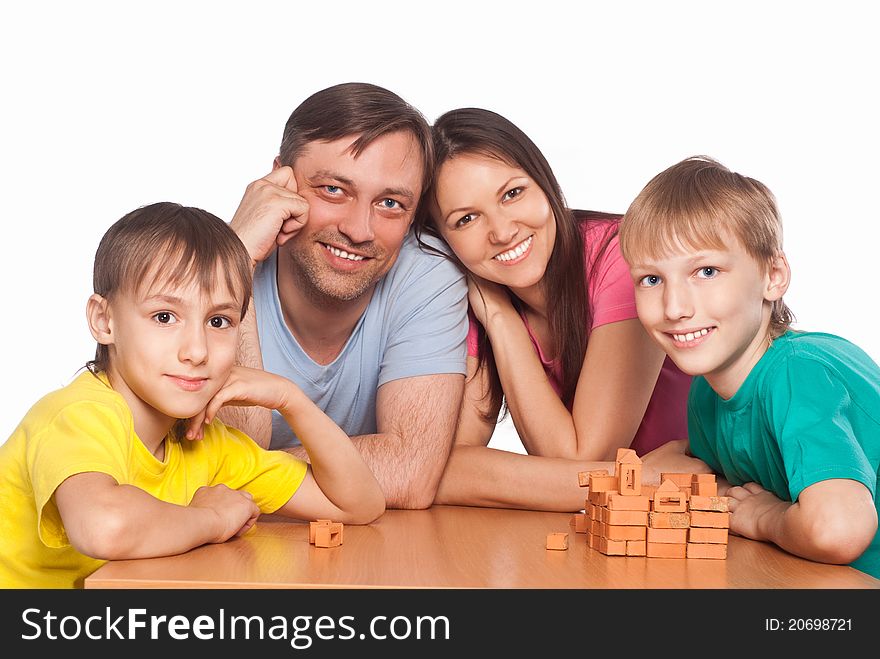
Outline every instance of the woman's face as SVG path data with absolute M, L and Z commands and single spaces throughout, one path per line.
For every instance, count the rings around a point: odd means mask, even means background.
M 436 180 L 434 219 L 440 233 L 467 269 L 480 277 L 509 287 L 514 290 L 532 288 L 542 280 L 557 236 L 555 219 L 547 197 L 535 181 L 521 169 L 489 156 L 478 154 L 463 154 L 448 160 L 441 165 Z

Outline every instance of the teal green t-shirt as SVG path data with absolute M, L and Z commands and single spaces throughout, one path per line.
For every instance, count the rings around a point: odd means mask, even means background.
M 878 476 L 880 472 L 880 367 L 861 349 L 843 338 L 823 333 L 789 331 L 775 340 L 732 398 L 724 400 L 714 392 L 703 377 L 694 377 L 688 401 L 688 429 L 691 452 L 725 477 L 733 486 L 753 481 L 787 501 L 796 501 L 801 491 L 812 484 L 829 479 L 851 479 L 866 485 L 877 504 Z M 880 536 L 878 532 L 870 546 L 851 566 L 880 579 Z

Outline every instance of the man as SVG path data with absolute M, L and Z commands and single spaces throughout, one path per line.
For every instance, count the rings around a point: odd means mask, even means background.
M 388 508 L 426 508 L 432 503 L 450 450 L 464 386 L 467 291 L 464 277 L 447 259 L 420 249 L 409 229 L 433 167 L 430 128 L 421 114 L 392 92 L 369 84 L 348 83 L 321 90 L 304 101 L 289 117 L 272 173 L 250 184 L 230 224 L 247 248 L 255 267 L 254 302 L 242 326 L 239 363 L 281 374 L 295 382 L 351 437 L 384 490 Z M 305 453 L 284 420 L 261 408 L 224 408 L 223 419 L 250 434 L 260 445 L 286 449 L 305 459 Z

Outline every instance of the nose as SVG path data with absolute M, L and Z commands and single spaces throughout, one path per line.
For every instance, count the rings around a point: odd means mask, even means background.
M 345 214 L 345 217 L 339 222 L 338 227 L 339 231 L 345 235 L 354 244 L 370 242 L 374 239 L 373 220 L 373 207 L 371 203 L 364 201 L 355 204 L 350 207 L 350 212 Z
M 687 286 L 680 284 L 671 286 L 669 282 L 665 282 L 663 299 L 664 307 L 664 313 L 667 319 L 672 320 L 678 320 L 693 317 L 693 304 L 692 297 Z
M 187 362 L 193 365 L 199 365 L 203 363 L 207 360 L 208 355 L 207 334 L 205 325 L 201 323 L 192 323 L 187 326 L 182 333 L 179 349 L 179 360 L 182 362 Z
M 500 214 L 496 214 L 488 217 L 489 233 L 489 240 L 499 245 L 506 245 L 513 241 L 519 231 L 519 227 L 517 223 L 507 218 Z

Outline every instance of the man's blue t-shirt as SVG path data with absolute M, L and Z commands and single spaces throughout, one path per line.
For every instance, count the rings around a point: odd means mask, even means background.
M 302 349 L 284 322 L 277 287 L 277 250 L 256 268 L 254 282 L 254 300 L 264 369 L 290 379 L 350 436 L 376 433 L 376 402 L 378 388 L 389 381 L 416 376 L 449 373 L 466 374 L 467 288 L 465 277 L 449 259 L 422 249 L 411 232 L 406 236 L 395 264 L 377 284 L 368 306 L 341 352 L 331 364 L 318 365 Z M 273 411 L 271 449 L 277 449 L 299 444 L 298 439 L 278 412 Z M 425 236 L 423 241 L 445 252 L 449 251 L 441 242 Z

